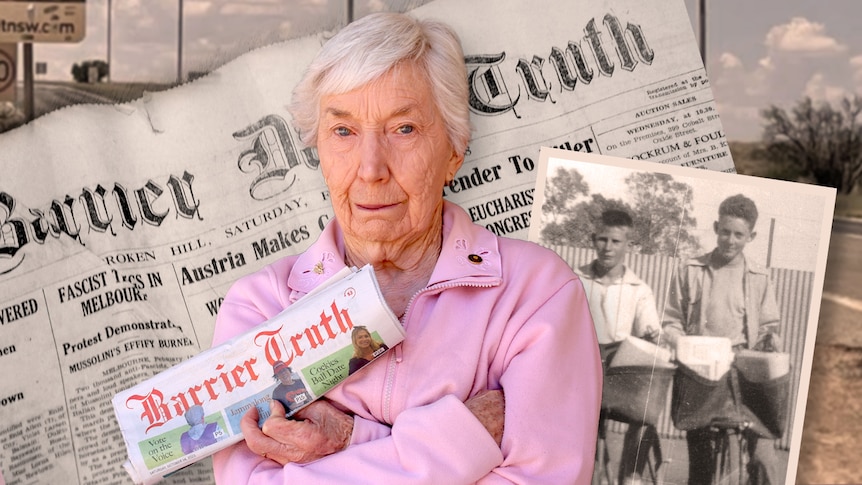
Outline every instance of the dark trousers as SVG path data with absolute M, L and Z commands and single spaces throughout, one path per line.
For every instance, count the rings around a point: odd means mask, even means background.
M 623 439 L 623 446 L 620 459 L 620 466 L 618 479 L 620 484 L 625 484 L 627 479 L 638 479 L 643 477 L 651 452 L 654 456 L 653 466 L 655 472 L 663 461 L 659 437 L 655 425 L 643 425 L 629 424 Z
M 716 465 L 715 443 L 714 439 L 717 435 L 706 428 L 687 431 L 686 436 L 688 450 L 689 466 L 688 485 L 707 485 L 712 483 Z M 772 485 L 779 484 L 780 474 L 778 459 L 774 447 L 774 440 L 760 438 L 755 432 L 743 431 L 748 442 L 748 455 L 749 461 L 747 469 L 750 485 Z M 730 436 L 730 455 L 734 461 L 739 453 L 739 444 L 736 436 Z M 737 483 L 735 476 L 730 483 Z

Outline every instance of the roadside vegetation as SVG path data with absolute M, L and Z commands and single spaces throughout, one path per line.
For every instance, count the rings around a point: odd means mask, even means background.
M 858 187 L 862 181 L 862 97 L 857 96 L 847 97 L 835 105 L 814 102 L 809 98 L 803 98 L 791 110 L 770 106 L 761 113 L 764 124 L 764 136 L 760 142 L 729 142 L 730 149 L 738 172 L 742 174 L 828 186 L 837 188 L 836 217 L 853 217 L 862 218 L 862 196 Z
M 806 183 L 814 183 L 811 179 L 795 178 L 789 174 L 786 167 L 779 163 L 763 158 L 763 152 L 764 146 L 763 142 L 750 142 L 730 141 L 729 144 L 732 156 L 738 173 L 748 175 L 783 180 L 789 180 Z M 835 212 L 835 217 L 845 217 L 862 218 L 862 194 L 858 189 L 848 194 L 837 193 Z
M 77 90 L 84 91 L 111 99 L 118 103 L 132 101 L 142 97 L 145 92 L 154 92 L 168 90 L 177 84 L 164 83 L 122 82 L 110 82 L 88 83 L 55 81 L 39 81 L 46 84 L 66 85 Z

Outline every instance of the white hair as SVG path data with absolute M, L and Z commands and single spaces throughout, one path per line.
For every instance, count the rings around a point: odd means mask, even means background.
M 463 52 L 457 34 L 446 24 L 433 20 L 418 20 L 406 14 L 394 13 L 375 13 L 364 17 L 348 25 L 329 40 L 307 69 L 294 90 L 290 110 L 302 141 L 307 146 L 316 146 L 319 120 L 319 104 L 322 96 L 349 92 L 378 79 L 401 63 L 413 62 L 426 73 L 434 101 L 444 121 L 450 143 L 457 153 L 465 154 L 471 131 L 468 100 L 469 95 Z

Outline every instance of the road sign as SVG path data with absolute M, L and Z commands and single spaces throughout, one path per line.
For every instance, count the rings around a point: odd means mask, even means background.
M 17 75 L 17 44 L 0 43 L 0 102 L 5 101 L 10 101 L 14 103 L 16 100 L 16 94 L 15 90 Z
M 53 42 L 57 43 L 72 42 L 79 42 L 84 39 L 86 27 L 85 0 L 50 1 L 46 0 L 0 0 L 0 42 Z

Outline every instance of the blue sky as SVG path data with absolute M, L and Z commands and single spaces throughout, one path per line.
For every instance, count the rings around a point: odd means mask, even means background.
M 789 108 L 805 95 L 820 101 L 833 101 L 855 93 L 862 94 L 862 29 L 858 27 L 862 14 L 862 0 L 707 0 L 707 68 L 728 138 L 732 140 L 757 140 L 762 132 L 760 111 L 770 105 Z M 241 0 L 183 0 L 183 71 L 212 69 L 254 47 L 293 37 L 321 28 L 332 27 L 345 18 L 346 0 Z M 179 0 L 112 0 L 112 78 L 117 81 L 171 81 L 177 78 L 177 33 Z M 87 59 L 106 59 L 108 0 L 87 0 L 87 38 L 79 44 L 37 44 L 33 51 L 36 61 L 48 62 L 48 74 L 39 78 L 69 80 L 72 63 Z M 355 0 L 356 17 L 377 10 L 410 8 L 426 2 L 419 0 Z M 695 26 L 699 0 L 683 0 Z M 678 0 L 653 0 L 657 5 Z

